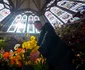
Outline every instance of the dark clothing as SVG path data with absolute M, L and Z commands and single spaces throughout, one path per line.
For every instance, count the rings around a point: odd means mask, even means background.
M 72 64 L 62 64 L 58 66 L 54 66 L 50 65 L 48 70 L 75 70 L 75 69 Z
M 63 70 L 62 69 L 57 69 L 57 66 L 61 67 L 59 66 L 62 65 L 66 64 L 65 65 L 67 64 L 71 64 L 72 60 L 71 51 L 65 43 L 61 40 L 59 36 L 57 36 L 54 29 L 51 25 L 50 23 L 45 23 L 43 27 L 42 28 L 42 32 L 41 30 L 40 37 L 38 43 L 39 47 L 40 46 L 39 50 L 42 55 L 47 58 L 47 61 L 49 65 L 51 68 L 49 69 L 54 68 L 56 68 L 53 70 L 57 70 L 55 69 L 59 70 Z

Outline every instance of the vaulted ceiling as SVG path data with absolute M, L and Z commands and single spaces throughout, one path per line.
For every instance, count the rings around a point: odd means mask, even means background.
M 35 10 L 36 11 L 41 12 L 44 6 L 52 0 L 9 0 L 15 11 L 16 10 L 29 9 Z

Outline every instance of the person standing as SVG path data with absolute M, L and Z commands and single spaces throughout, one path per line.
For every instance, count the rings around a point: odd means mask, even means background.
M 40 31 L 40 36 L 39 37 L 38 44 L 40 47 L 38 51 L 38 52 L 31 54 L 31 57 L 38 57 L 40 53 L 45 57 L 49 66 L 49 70 L 75 70 L 72 65 L 73 54 L 71 50 L 61 39 L 58 35 L 56 35 L 55 31 L 51 24 L 49 23 L 48 22 L 43 25 L 42 25 L 40 21 L 35 21 L 34 24 L 35 28 L 39 31 Z

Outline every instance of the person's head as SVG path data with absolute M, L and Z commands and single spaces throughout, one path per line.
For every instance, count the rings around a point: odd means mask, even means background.
M 34 24 L 35 28 L 39 31 L 41 30 L 42 26 L 41 22 L 39 21 L 35 21 Z

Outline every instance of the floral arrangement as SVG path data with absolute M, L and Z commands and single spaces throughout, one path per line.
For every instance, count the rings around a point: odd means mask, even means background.
M 73 62 L 76 66 L 83 66 L 84 65 L 85 67 L 85 18 L 74 22 L 70 24 L 65 24 L 60 27 L 58 27 L 54 30 L 56 30 L 56 34 L 60 36 L 63 41 L 70 47 L 68 48 L 71 48 L 76 58 L 73 60 Z M 80 64 L 81 65 L 79 65 L 79 64 Z M 80 70 L 81 70 L 81 69 L 80 68 Z
M 4 49 L 1 49 L 0 52 L 0 61 L 6 61 L 8 66 L 11 67 L 22 67 L 23 69 L 23 66 L 28 65 L 28 66 L 32 66 L 34 70 L 43 70 L 44 67 L 44 70 L 47 70 L 47 66 L 48 68 L 46 61 L 46 60 L 40 53 L 39 57 L 33 58 L 32 58 L 29 56 L 33 53 L 36 53 L 38 51 L 39 47 L 37 44 L 37 41 L 35 37 L 33 35 L 32 37 L 31 35 L 30 40 L 23 42 L 22 45 L 18 44 L 15 45 L 14 50 L 15 51 L 11 50 L 9 52 L 5 52 Z

